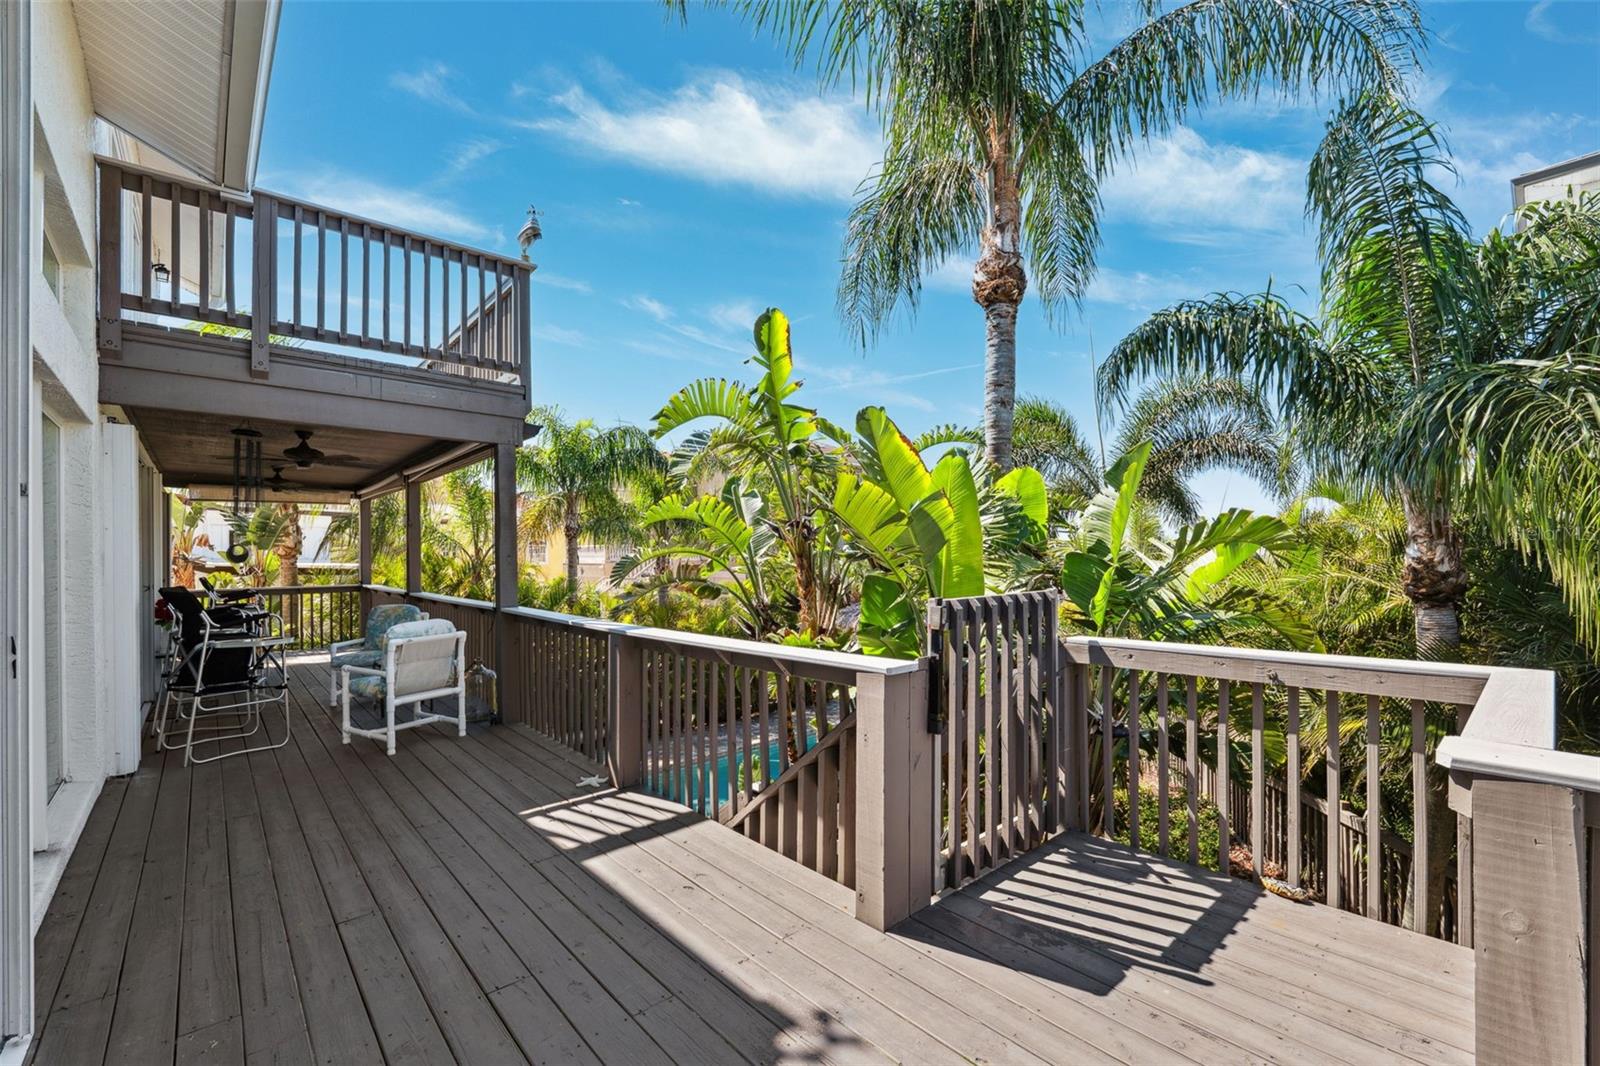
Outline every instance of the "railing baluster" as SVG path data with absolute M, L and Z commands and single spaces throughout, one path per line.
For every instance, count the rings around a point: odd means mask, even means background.
M 1215 799 L 1218 809 L 1219 868 L 1224 874 L 1230 871 L 1231 834 L 1231 798 L 1229 790 L 1229 723 L 1231 681 L 1221 677 L 1218 681 L 1217 747 L 1215 793 Z
M 445 250 L 441 263 L 441 319 L 442 329 L 440 349 L 441 357 L 449 358 L 450 318 L 450 289 L 449 282 L 450 266 L 448 250 Z M 462 328 L 458 322 L 457 333 Z
M 997 667 L 992 681 L 999 688 L 995 693 L 999 707 L 1001 772 L 1000 833 L 994 841 L 997 850 L 1004 841 L 1007 857 L 1014 857 L 1017 853 L 1017 800 L 1019 788 L 1016 772 L 1018 738 L 1013 638 L 1015 629 L 1011 598 L 1007 598 L 1002 604 L 992 609 L 993 616 L 991 638 L 994 643 L 994 662 Z M 995 743 L 992 735 L 989 743 Z
M 1287 693 L 1287 719 L 1286 734 L 1287 760 L 1286 849 L 1285 863 L 1288 883 L 1293 887 L 1300 887 L 1302 878 L 1301 783 L 1300 712 L 1300 688 L 1290 687 Z
M 1190 676 L 1186 679 L 1185 766 L 1185 788 L 1188 819 L 1188 862 L 1199 865 L 1198 832 L 1199 813 L 1198 698 L 1197 677 Z
M 1266 844 L 1266 813 L 1264 801 L 1264 692 L 1262 683 L 1252 683 L 1251 736 L 1250 835 L 1252 855 L 1252 871 L 1258 880 L 1263 872 L 1264 853 Z
M 1327 855 L 1325 872 L 1325 897 L 1327 904 L 1336 908 L 1340 906 L 1342 885 L 1340 856 L 1343 849 L 1341 812 L 1342 806 L 1342 788 L 1341 777 L 1342 743 L 1341 725 L 1342 713 L 1340 693 L 1329 689 L 1326 693 L 1326 729 L 1327 739 L 1326 766 L 1327 778 L 1326 791 L 1328 808 L 1326 837 Z
M 1426 935 L 1431 929 L 1434 918 L 1430 898 L 1431 893 L 1429 851 L 1429 824 L 1425 703 L 1419 699 L 1411 703 L 1412 784 L 1413 813 L 1412 894 L 1413 929 Z
M 1115 676 L 1113 669 L 1107 664 L 1100 668 L 1101 673 L 1102 793 L 1101 833 L 1107 838 L 1114 839 L 1116 822 L 1114 807 L 1114 721 L 1113 701 Z
M 478 280 L 478 298 L 476 326 L 474 330 L 474 353 L 481 361 L 489 356 L 489 361 L 494 362 L 486 350 L 485 337 L 488 324 L 486 316 L 488 312 L 486 301 L 485 270 L 483 256 L 476 256 L 476 272 Z
M 971 876 L 977 876 L 982 868 L 980 848 L 980 822 L 982 789 L 980 784 L 979 737 L 981 718 L 979 711 L 980 677 L 982 671 L 981 652 L 981 636 L 977 608 L 969 601 L 960 606 L 966 644 L 967 721 L 966 726 L 966 809 L 966 843 Z
M 181 190 L 176 182 L 169 182 L 170 228 L 171 249 L 170 254 L 170 268 L 167 303 L 169 312 L 176 317 L 180 312 L 182 281 L 182 233 L 181 224 L 183 201 Z
M 318 209 L 316 216 L 317 270 L 316 332 L 319 339 L 324 335 L 326 316 L 326 213 Z
M 208 319 L 210 309 L 211 265 L 211 237 L 212 233 L 210 203 L 211 193 L 202 190 L 197 193 L 197 210 L 198 234 L 197 238 L 198 266 L 197 316 L 202 320 Z
M 422 245 L 422 275 L 423 281 L 422 304 L 422 328 L 421 345 L 425 352 L 431 348 L 431 255 L 432 243 L 424 238 Z M 447 324 L 442 324 L 441 350 L 447 342 Z M 448 279 L 448 259 L 446 254 L 443 264 L 443 276 Z M 447 295 L 444 302 L 448 303 Z
M 1141 845 L 1140 831 L 1140 728 L 1141 724 L 1140 705 L 1140 671 L 1132 670 L 1127 672 L 1129 689 L 1127 719 L 1128 770 L 1129 842 L 1131 848 L 1138 849 Z
M 1380 701 L 1378 695 L 1369 695 L 1367 702 L 1366 737 L 1366 792 L 1367 796 L 1366 829 L 1368 854 L 1366 911 L 1369 916 L 1382 919 L 1382 854 L 1381 831 Z
M 302 281 L 303 207 L 295 203 L 292 214 L 292 226 L 293 242 L 292 265 L 293 272 L 292 285 L 293 308 L 291 318 L 294 335 L 299 336 L 301 332 L 302 304 Z
M 342 342 L 349 339 L 348 323 L 348 307 L 350 299 L 349 270 L 348 252 L 349 248 L 349 219 L 341 216 L 339 227 L 340 257 L 340 297 L 339 306 L 340 318 L 339 335 Z
M 468 300 L 467 253 L 463 251 L 459 255 L 461 270 L 461 283 L 459 289 L 459 318 L 457 352 L 459 359 L 463 362 L 468 361 L 467 339 L 468 321 Z M 478 361 L 473 359 L 474 364 Z
M 153 213 L 152 180 L 147 174 L 141 177 L 141 260 L 142 264 L 140 289 L 143 307 L 148 310 L 152 300 L 152 289 L 153 267 L 152 257 L 153 237 Z
M 505 330 L 503 325 L 504 317 L 504 287 L 501 262 L 496 259 L 494 279 L 494 343 L 496 358 L 505 361 Z
M 961 868 L 963 765 L 962 759 L 965 716 L 962 695 L 965 688 L 963 671 L 966 664 L 963 653 L 960 612 L 947 604 L 942 604 L 940 632 L 943 644 L 942 653 L 947 690 L 945 738 L 948 755 L 948 772 L 946 788 L 949 847 L 946 878 L 947 887 L 955 887 L 962 882 Z
M 411 237 L 409 233 L 402 233 L 403 292 L 402 315 L 402 338 L 403 350 L 408 354 L 412 351 L 411 332 L 411 293 L 412 255 Z
M 1169 703 L 1168 680 L 1166 673 L 1157 673 L 1155 679 L 1158 728 L 1157 746 L 1157 762 L 1158 776 L 1157 791 L 1158 813 L 1158 842 L 1160 854 L 1165 857 L 1170 855 L 1169 781 L 1170 777 Z
M 382 317 L 382 340 L 385 347 L 390 343 L 392 310 L 391 303 L 391 262 L 392 258 L 391 233 L 386 229 L 383 233 L 382 299 L 380 306 Z
M 237 313 L 235 249 L 236 217 L 236 207 L 232 201 L 225 201 L 225 225 L 224 242 L 225 256 L 224 263 L 225 297 L 228 316 L 231 321 Z

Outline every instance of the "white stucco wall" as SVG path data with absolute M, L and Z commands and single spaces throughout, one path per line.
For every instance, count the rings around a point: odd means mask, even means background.
M 32 4 L 32 65 L 34 102 L 33 245 L 34 276 L 30 280 L 31 342 L 35 388 L 32 417 L 35 457 L 39 449 L 40 417 L 46 413 L 60 425 L 61 572 L 59 641 L 62 720 L 62 769 L 67 781 L 50 801 L 44 819 L 35 819 L 35 921 L 43 910 L 107 771 L 107 642 L 119 632 L 102 611 L 104 580 L 104 484 L 96 349 L 94 115 L 72 7 L 65 3 Z M 34 582 L 30 696 L 37 724 L 43 722 L 44 582 Z M 45 234 L 62 266 L 55 292 L 42 271 Z M 31 548 L 37 571 L 42 564 L 41 542 L 35 539 Z M 31 522 L 36 535 L 44 524 L 36 506 Z M 32 478 L 44 475 L 36 457 Z

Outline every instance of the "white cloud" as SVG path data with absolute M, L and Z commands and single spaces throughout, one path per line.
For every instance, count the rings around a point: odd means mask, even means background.
M 673 317 L 673 310 L 660 301 L 643 294 L 622 299 L 622 304 L 629 309 L 644 312 L 660 322 L 665 322 Z
M 533 325 L 532 332 L 535 339 L 574 348 L 584 348 L 589 346 L 587 335 L 578 330 L 547 323 Z
M 1181 274 L 1166 272 L 1153 274 L 1142 271 L 1125 271 L 1101 267 L 1096 273 L 1087 290 L 1086 299 L 1093 302 L 1115 305 L 1139 311 L 1151 311 L 1186 300 L 1204 299 L 1217 289 L 1215 278 L 1208 282 L 1199 273 Z
M 495 231 L 475 221 L 456 206 L 435 194 L 390 186 L 334 171 L 325 171 L 316 174 L 282 175 L 276 179 L 290 195 L 351 213 L 427 234 L 482 243 L 492 238 Z
M 627 207 L 637 207 L 642 206 L 640 201 L 624 197 L 619 197 L 617 202 L 620 206 Z
M 473 168 L 477 163 L 501 150 L 505 146 L 499 142 L 485 138 L 477 138 L 460 145 L 446 161 L 440 180 L 448 180 L 462 176 Z
M 1280 231 L 1298 227 L 1303 211 L 1305 161 L 1280 154 L 1209 141 L 1189 128 L 1179 128 L 1166 138 L 1153 141 L 1137 152 L 1133 163 L 1104 181 L 1102 192 L 1108 216 L 1160 227 L 1165 239 L 1209 244 L 1219 230 Z
M 735 73 L 711 72 L 665 96 L 635 95 L 613 107 L 576 85 L 549 100 L 556 114 L 519 122 L 528 128 L 555 133 L 576 144 L 643 167 L 722 184 L 739 184 L 775 194 L 847 200 L 880 157 L 878 137 L 864 109 L 848 98 L 748 84 Z
M 1600 33 L 1597 33 L 1593 7 L 1586 3 L 1574 4 L 1567 7 L 1567 11 L 1577 10 L 1585 13 L 1588 19 L 1580 25 L 1559 25 L 1549 16 L 1554 0 L 1540 0 L 1529 11 L 1525 19 L 1525 29 L 1530 33 L 1545 40 L 1563 44 L 1595 45 L 1600 43 Z
M 874 404 L 895 408 L 909 408 L 924 412 L 938 411 L 937 405 L 919 392 L 901 386 L 930 378 L 982 369 L 984 365 L 980 362 L 898 374 L 855 366 L 811 366 L 806 371 L 812 383 L 808 391 L 814 394 L 837 392 L 862 395 Z
M 708 311 L 706 317 L 714 324 L 733 333 L 744 333 L 750 331 L 763 309 L 749 301 L 732 301 L 715 305 Z
M 593 290 L 589 283 L 580 279 L 571 278 L 544 270 L 538 270 L 532 276 L 533 283 L 546 285 L 555 288 L 589 295 Z
M 455 78 L 455 72 L 446 64 L 434 62 L 414 71 L 397 71 L 390 76 L 390 83 L 393 87 L 422 99 L 465 113 L 472 113 L 473 109 L 449 85 Z

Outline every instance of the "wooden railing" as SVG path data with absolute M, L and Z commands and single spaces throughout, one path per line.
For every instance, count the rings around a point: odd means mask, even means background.
M 232 327 L 252 334 L 251 369 L 260 376 L 270 373 L 270 345 L 281 338 L 413 358 L 425 367 L 491 381 L 526 384 L 529 361 L 529 264 L 260 189 L 248 199 L 202 183 L 189 182 L 104 159 L 101 163 L 100 349 L 113 358 L 121 348 L 121 312 L 129 311 Z M 167 268 L 166 292 L 158 291 L 156 265 Z M 124 275 L 125 248 L 134 267 L 138 277 Z
M 267 609 L 283 618 L 284 634 L 295 640 L 290 650 L 301 651 L 324 649 L 331 643 L 361 637 L 365 617 L 362 605 L 362 586 L 355 584 L 268 587 L 252 591 L 261 596 Z
M 1057 631 L 1057 597 L 1044 592 L 935 601 L 929 605 L 930 649 L 940 664 L 940 689 L 937 693 L 936 789 L 939 809 L 940 884 L 951 889 L 1032 849 L 1060 826 L 1064 791 L 1058 731 L 1062 668 Z
M 570 616 L 524 609 L 501 612 L 502 623 L 510 627 L 508 673 L 514 673 L 525 682 L 515 688 L 521 697 L 511 719 L 522 722 L 597 762 L 605 762 L 607 746 L 607 632 L 573 622 Z
M 1470 714 L 1491 671 L 1477 667 L 1076 637 L 1066 640 L 1077 783 L 1067 822 L 1166 855 L 1199 862 L 1201 825 L 1215 822 L 1217 868 L 1276 877 L 1331 905 L 1434 933 L 1443 929 L 1470 944 L 1471 922 L 1445 913 L 1446 860 L 1455 855 L 1457 891 L 1470 895 L 1470 825 L 1457 825 L 1444 809 L 1444 781 L 1432 768 L 1430 737 L 1454 731 Z M 1392 833 L 1385 830 L 1384 770 L 1397 742 L 1405 747 L 1409 786 L 1402 815 L 1414 828 L 1411 852 L 1435 861 L 1397 863 Z M 1141 821 L 1141 800 L 1154 794 L 1157 825 L 1153 835 Z M 1310 792 L 1305 770 L 1322 762 L 1321 798 Z M 1282 738 L 1282 765 L 1268 765 L 1268 737 Z M 1347 784 L 1357 779 L 1359 809 L 1353 813 Z M 1282 819 L 1273 818 L 1275 792 L 1283 796 Z M 1361 762 L 1346 767 L 1346 754 L 1355 746 Z

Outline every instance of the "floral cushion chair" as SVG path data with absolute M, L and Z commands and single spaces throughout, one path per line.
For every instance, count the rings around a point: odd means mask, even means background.
M 342 687 L 342 742 L 348 744 L 355 735 L 386 741 L 387 754 L 396 754 L 396 731 L 432 723 L 453 724 L 460 736 L 466 734 L 465 665 L 465 634 L 447 620 L 435 619 L 395 625 L 382 637 L 381 666 L 373 668 L 346 665 L 340 668 Z M 352 725 L 350 703 L 352 695 L 382 704 L 383 720 L 370 728 Z M 397 709 L 403 705 L 412 705 L 407 721 L 397 721 Z M 436 713 L 433 701 L 442 699 L 451 713 Z
M 367 618 L 363 638 L 333 643 L 329 645 L 330 667 L 330 684 L 329 707 L 336 706 L 338 702 L 340 673 L 343 666 L 376 667 L 382 663 L 382 640 L 389 629 L 398 624 L 425 620 L 428 616 L 418 608 L 409 604 L 382 604 L 371 608 Z

